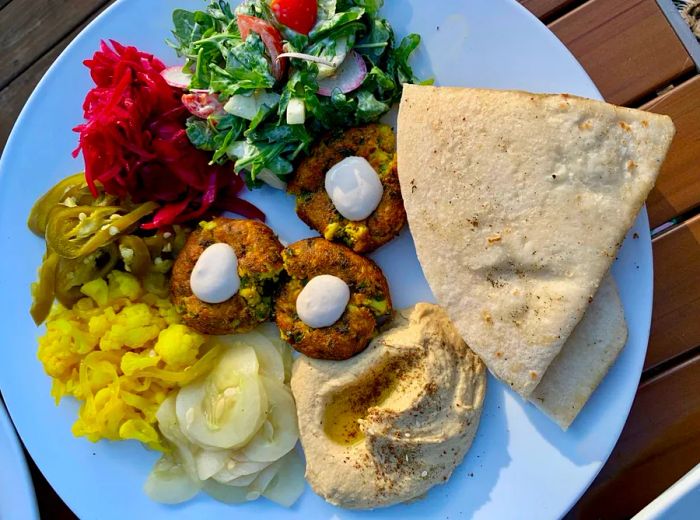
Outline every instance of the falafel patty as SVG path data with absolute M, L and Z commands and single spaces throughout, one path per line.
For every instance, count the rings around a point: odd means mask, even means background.
M 204 223 L 190 235 L 184 247 L 178 256 L 172 270 L 171 285 L 171 299 L 181 313 L 184 323 L 202 333 L 218 335 L 249 331 L 259 324 L 271 318 L 273 309 L 273 295 L 283 269 L 281 252 L 283 248 L 272 230 L 261 222 L 250 220 L 237 220 L 220 217 Z M 221 303 L 214 304 L 203 302 L 193 294 L 190 284 L 190 278 L 194 267 L 204 250 L 216 243 L 226 243 L 232 247 L 237 256 L 240 285 L 239 291 L 229 299 Z
M 406 218 L 397 172 L 396 143 L 392 129 L 388 125 L 373 124 L 362 127 L 352 128 L 333 138 L 319 141 L 295 170 L 294 176 L 288 186 L 288 191 L 296 196 L 296 210 L 299 217 L 328 240 L 342 242 L 357 253 L 368 253 L 393 239 L 403 228 Z M 365 158 L 377 173 L 384 190 L 378 206 L 368 218 L 358 221 L 350 221 L 339 213 L 325 190 L 325 176 L 330 168 L 347 157 L 356 156 Z
M 289 280 L 284 284 L 276 303 L 276 321 L 282 336 L 294 349 L 312 358 L 335 360 L 347 359 L 364 350 L 381 325 L 391 317 L 393 313 L 388 284 L 381 270 L 373 261 L 354 252 L 345 246 L 327 241 L 322 238 L 312 238 L 299 241 L 287 247 L 282 254 Z M 296 310 L 297 297 L 308 281 L 318 275 L 333 275 L 343 280 L 350 287 L 350 300 L 340 318 L 330 327 L 313 328 L 305 324 L 299 317 Z

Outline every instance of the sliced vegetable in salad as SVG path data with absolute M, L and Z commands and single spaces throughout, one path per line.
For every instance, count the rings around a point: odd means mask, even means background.
M 396 45 L 394 32 L 388 22 L 378 14 L 384 0 L 253 0 L 247 0 L 233 10 L 225 0 L 213 0 L 204 11 L 175 10 L 173 14 L 174 39 L 168 43 L 186 60 L 184 66 L 166 69 L 162 75 L 170 85 L 186 90 L 181 100 L 192 115 L 187 122 L 187 136 L 195 147 L 212 153 L 212 162 L 220 165 L 233 160 L 236 173 L 244 172 L 249 187 L 259 186 L 263 181 L 282 189 L 293 168 L 292 163 L 323 132 L 376 121 L 400 98 L 403 83 L 416 82 L 408 59 L 421 41 L 419 35 L 411 34 Z

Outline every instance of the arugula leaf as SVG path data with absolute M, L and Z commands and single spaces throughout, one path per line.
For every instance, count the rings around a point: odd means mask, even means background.
M 332 16 L 331 18 L 316 25 L 309 34 L 309 38 L 313 43 L 325 37 L 341 28 L 358 20 L 364 15 L 365 10 L 361 8 L 353 7 L 344 12 L 339 12 Z
M 372 92 L 376 92 L 382 100 L 392 103 L 396 100 L 396 96 L 401 97 L 396 83 L 389 75 L 376 66 L 374 66 L 368 73 L 363 82 L 362 87 Z
M 187 135 L 191 143 L 196 147 L 203 150 L 214 152 L 212 163 L 219 162 L 223 158 L 230 143 L 240 137 L 248 123 L 242 119 L 232 115 L 228 114 L 221 116 L 212 116 L 207 121 L 194 117 L 190 117 L 186 123 L 186 129 Z
M 265 56 L 265 48 L 263 42 L 257 34 L 251 33 L 247 40 L 236 45 L 227 51 L 224 66 L 221 66 L 210 57 L 200 56 L 199 63 L 202 63 L 202 69 L 209 71 L 209 79 L 201 86 L 196 88 L 210 88 L 229 97 L 242 92 L 260 89 L 268 89 L 274 86 L 275 80 L 270 71 L 269 64 Z M 200 82 L 199 65 L 195 73 L 196 83 Z
M 216 130 L 210 127 L 206 121 L 195 117 L 189 117 L 186 123 L 186 132 L 190 141 L 196 148 L 207 151 L 215 151 L 217 147 L 215 141 L 217 134 Z
M 358 101 L 356 116 L 357 123 L 364 124 L 377 120 L 390 109 L 390 104 L 377 100 L 375 95 L 368 91 L 363 89 L 357 93 Z
M 385 0 L 354 0 L 354 4 L 358 6 L 363 8 L 367 13 L 372 15 L 377 14 L 383 5 Z
M 410 56 L 420 43 L 421 39 L 419 35 L 415 34 L 411 34 L 403 38 L 398 48 L 394 49 L 390 54 L 387 63 L 387 73 L 393 76 L 399 85 L 406 83 L 412 83 L 416 80 L 412 69 L 408 62 Z
M 371 28 L 369 32 L 365 37 L 361 39 L 355 47 L 356 50 L 368 58 L 375 66 L 379 64 L 379 61 L 386 51 L 391 48 L 393 41 L 393 32 L 387 20 L 376 18 L 371 21 Z

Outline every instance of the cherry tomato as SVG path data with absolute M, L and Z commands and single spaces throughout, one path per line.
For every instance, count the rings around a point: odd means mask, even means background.
M 283 78 L 286 70 L 287 62 L 286 58 L 278 60 L 277 56 L 283 52 L 282 37 L 278 30 L 273 26 L 264 20 L 257 17 L 242 14 L 237 17 L 238 26 L 241 36 L 245 41 L 251 31 L 257 33 L 261 38 L 268 52 L 271 62 L 271 71 L 273 76 L 278 80 Z
M 272 0 L 271 9 L 278 22 L 301 34 L 308 34 L 314 26 L 317 20 L 318 6 L 317 0 Z

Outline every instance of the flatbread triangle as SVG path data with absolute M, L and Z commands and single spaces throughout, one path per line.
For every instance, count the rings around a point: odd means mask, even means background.
M 671 118 L 568 95 L 540 95 L 527 92 L 405 85 L 398 118 L 398 171 L 409 224 L 423 271 L 438 302 L 444 306 L 467 343 L 480 356 L 493 373 L 526 398 L 532 393 L 586 310 L 657 177 L 674 134 Z

